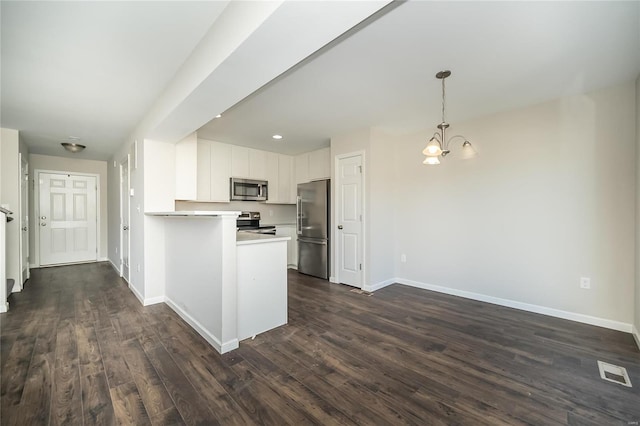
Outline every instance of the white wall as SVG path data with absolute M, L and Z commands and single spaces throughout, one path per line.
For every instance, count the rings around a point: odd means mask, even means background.
M 106 260 L 108 255 L 108 209 L 107 205 L 108 195 L 108 187 L 107 162 L 101 161 L 78 159 L 32 154 L 29 157 L 31 179 L 35 178 L 35 170 L 42 170 L 77 173 L 90 173 L 99 175 L 100 185 L 99 184 L 100 194 L 99 202 L 100 204 L 100 225 L 99 232 L 100 242 L 98 260 Z M 30 233 L 30 258 L 33 263 L 36 253 L 35 240 L 35 232 L 38 228 L 34 212 L 36 205 L 34 198 L 34 192 L 31 190 L 29 203 L 30 217 L 30 229 L 34 231 Z
M 396 139 L 396 202 L 403 214 L 396 214 L 396 260 L 402 252 L 407 254 L 407 263 L 396 263 L 396 276 L 410 280 L 630 324 L 633 320 L 635 175 L 635 86 L 630 82 L 586 95 L 565 98 L 522 109 L 501 113 L 464 123 L 452 123 L 453 133 L 466 135 L 477 147 L 480 155 L 473 160 L 463 160 L 454 152 L 438 166 L 423 166 L 421 153 L 431 131 Z M 581 290 L 579 286 L 580 276 L 591 277 L 592 290 Z
M 635 254 L 635 296 L 634 333 L 638 347 L 640 348 L 640 74 L 636 80 L 636 110 L 636 174 L 636 210 L 635 235 L 636 239 Z
M 366 167 L 368 204 L 367 241 L 367 248 L 368 254 L 367 268 L 369 275 L 369 285 L 373 288 L 395 278 L 395 255 L 396 216 L 402 218 L 403 212 L 395 201 L 396 188 L 395 181 L 395 148 L 392 137 L 381 130 L 374 128 L 371 132 L 369 155 Z
M 139 138 L 140 134 L 133 134 L 127 142 L 123 144 L 109 162 L 108 173 L 110 195 L 108 208 L 109 217 L 113 220 L 109 223 L 116 225 L 109 227 L 109 259 L 117 268 L 120 264 L 119 254 L 115 251 L 120 249 L 120 189 L 119 164 L 129 155 L 130 175 L 130 186 L 134 191 L 134 195 L 130 197 L 130 250 L 129 254 L 130 264 L 130 270 L 129 283 L 137 297 L 143 297 L 144 270 L 143 266 L 144 246 L 144 176 L 143 172 L 144 154 L 144 145 Z M 115 160 L 117 167 L 112 167 Z
M 0 203 L 8 209 L 13 212 L 13 221 L 6 224 L 6 279 L 14 279 L 16 283 L 20 282 L 20 257 L 19 250 L 20 228 L 19 211 L 20 197 L 19 178 L 20 174 L 19 153 L 19 134 L 17 130 L 2 128 L 0 135 L 0 147 L 1 153 L 0 158 L 1 162 L 0 167 Z

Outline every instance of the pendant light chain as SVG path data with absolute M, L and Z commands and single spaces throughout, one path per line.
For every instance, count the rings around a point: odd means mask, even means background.
M 445 90 L 445 82 L 446 78 L 442 78 L 441 80 L 442 82 L 442 123 L 445 123 L 445 105 L 446 101 Z

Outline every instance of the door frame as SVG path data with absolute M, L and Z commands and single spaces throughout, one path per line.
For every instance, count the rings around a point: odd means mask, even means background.
M 333 247 L 333 269 L 334 276 L 329 278 L 332 283 L 340 283 L 339 268 L 338 266 L 341 254 L 340 248 L 338 243 L 339 235 L 337 226 L 338 222 L 339 200 L 339 194 L 338 190 L 340 182 L 339 173 L 339 166 L 340 160 L 351 157 L 360 156 L 362 168 L 361 179 L 361 200 L 362 216 L 360 238 L 362 258 L 361 285 L 361 289 L 365 288 L 367 284 L 368 275 L 366 241 L 366 219 L 367 215 L 366 202 L 366 161 L 365 150 L 352 151 L 354 152 L 334 155 L 334 166 L 332 184 L 333 188 L 332 219 L 333 233 L 332 231 L 333 244 L 330 245 Z
M 120 160 L 118 170 L 119 174 L 120 214 L 119 228 L 120 236 L 119 277 L 122 277 L 130 286 L 130 274 L 131 264 L 130 260 L 131 256 L 131 235 L 129 232 L 128 246 L 129 266 L 128 270 L 129 276 L 125 277 L 123 273 L 124 269 L 124 255 L 123 257 L 124 238 L 123 221 L 124 213 L 123 203 L 124 197 L 128 197 L 128 211 L 127 211 L 129 227 L 130 227 L 131 215 L 131 202 L 130 198 L 131 184 L 131 154 L 127 154 Z M 126 160 L 127 164 L 127 172 L 128 186 L 126 195 L 122 190 L 123 183 L 122 174 L 123 164 Z
M 40 193 L 39 189 L 40 183 L 40 173 L 57 174 L 63 174 L 81 176 L 96 177 L 96 261 L 100 261 L 101 233 L 101 220 L 100 189 L 100 175 L 95 173 L 87 173 L 66 171 L 54 170 L 35 169 L 33 182 L 34 188 L 34 203 L 33 210 L 34 214 L 31 223 L 32 230 L 36 227 L 40 213 L 39 209 L 40 203 Z M 34 263 L 35 267 L 41 267 L 40 262 L 40 243 L 39 226 L 38 228 L 38 232 L 34 232 Z
M 18 292 L 23 289 L 24 282 L 30 278 L 30 268 L 29 247 L 30 216 L 29 213 L 29 178 L 25 180 L 22 171 L 23 162 L 26 164 L 27 178 L 29 174 L 29 164 L 28 159 L 23 156 L 23 153 L 19 153 L 19 174 L 20 178 L 19 185 L 19 206 L 18 210 L 19 218 L 19 270 L 19 282 L 15 291 Z M 22 229 L 24 226 L 22 220 L 25 214 L 23 210 L 23 201 L 26 203 L 27 229 L 26 245 L 27 257 L 26 265 L 23 264 L 25 246 L 23 248 L 23 242 Z M 26 184 L 26 200 L 22 199 L 23 188 Z M 26 279 L 23 281 L 22 271 L 26 267 L 27 272 Z

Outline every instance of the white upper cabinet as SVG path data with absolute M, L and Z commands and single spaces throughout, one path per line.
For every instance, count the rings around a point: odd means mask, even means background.
M 197 160 L 198 156 L 197 149 L 197 136 L 193 132 L 175 145 L 175 159 L 176 181 L 175 199 L 180 200 L 195 200 L 197 195 Z
M 294 177 L 294 158 L 291 156 L 227 144 L 198 138 L 195 133 L 176 144 L 176 199 L 183 200 L 209 202 L 230 202 L 230 178 L 235 177 L 269 181 L 269 190 L 267 203 L 280 204 L 295 204 L 297 187 Z
M 267 171 L 268 191 L 268 198 L 267 203 L 280 203 L 279 182 L 280 173 L 279 172 L 279 155 L 276 153 L 269 152 L 266 153 L 267 161 L 266 167 Z
M 229 202 L 231 167 L 231 146 L 217 142 L 199 139 L 197 146 L 197 201 Z
M 211 152 L 210 160 L 211 168 L 211 201 L 217 201 L 228 202 L 230 198 L 231 157 L 232 153 L 232 146 L 230 145 L 212 141 L 210 146 Z
M 278 196 L 281 203 L 295 204 L 296 198 L 297 186 L 293 178 L 293 157 L 282 154 L 278 154 L 279 164 L 278 192 Z
M 322 179 L 329 179 L 331 175 L 331 165 L 330 148 L 324 148 L 322 149 L 299 155 L 295 157 L 295 179 L 297 184 Z
M 309 181 L 309 153 L 306 153 L 295 156 L 295 180 L 296 184 L 304 183 Z
M 253 149 L 248 149 L 249 169 L 249 176 L 251 179 L 262 180 L 267 180 L 267 152 L 265 151 Z
M 194 138 L 190 136 L 176 144 L 176 199 L 181 200 L 216 202 L 228 202 L 231 171 L 231 146 L 217 142 Z
M 268 152 L 266 153 L 267 161 L 267 178 L 269 186 L 269 195 L 267 203 L 278 204 L 295 204 L 295 193 L 296 185 L 293 179 L 293 157 L 287 155 Z
M 231 152 L 231 173 L 232 177 L 243 178 L 250 178 L 249 165 L 249 148 L 238 146 L 232 145 Z

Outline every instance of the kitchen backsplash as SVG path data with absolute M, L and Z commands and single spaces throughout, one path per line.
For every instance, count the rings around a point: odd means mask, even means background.
M 257 211 L 261 213 L 261 224 L 283 224 L 287 223 L 294 224 L 296 220 L 296 205 L 267 204 L 262 202 L 244 201 L 237 201 L 226 203 L 200 202 L 180 201 L 175 201 L 175 211 L 207 211 L 211 210 L 232 211 Z

